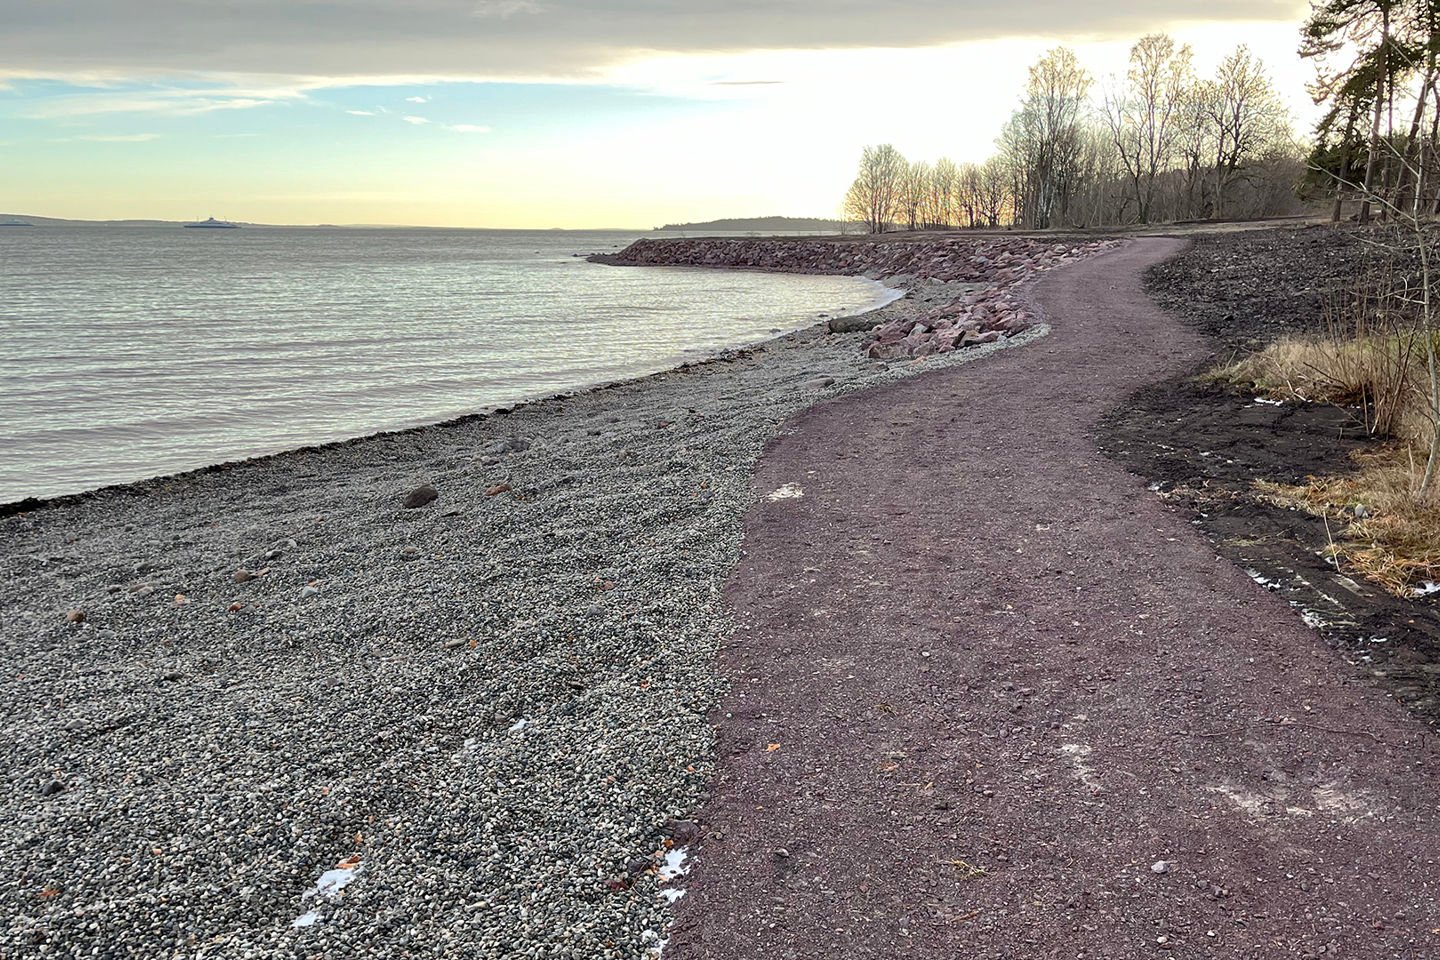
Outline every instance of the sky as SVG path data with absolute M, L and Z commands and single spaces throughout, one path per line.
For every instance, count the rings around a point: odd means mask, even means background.
M 732 216 L 835 216 L 864 144 L 892 142 L 911 159 L 983 161 L 1019 96 L 1029 64 L 1058 43 L 1072 46 L 1096 79 L 1123 72 L 1128 46 L 1145 33 L 1165 31 L 1192 45 L 1202 74 L 1242 41 L 1263 60 L 1303 131 L 1315 115 L 1304 89 L 1311 70 L 1295 56 L 1305 0 L 907 0 L 160 0 L 0 0 L 0 212 L 89 219 L 214 217 L 266 223 L 365 223 L 512 228 L 632 228 Z

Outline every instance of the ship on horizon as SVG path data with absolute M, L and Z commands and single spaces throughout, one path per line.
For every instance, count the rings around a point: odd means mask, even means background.
M 238 229 L 239 225 L 235 223 L 216 219 L 212 216 L 203 221 L 184 224 L 184 228 L 199 229 Z

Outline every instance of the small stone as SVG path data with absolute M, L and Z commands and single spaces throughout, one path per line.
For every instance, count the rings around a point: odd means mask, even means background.
M 675 846 L 680 847 L 691 845 L 699 839 L 701 833 L 700 824 L 693 820 L 678 820 L 669 822 L 666 826 L 664 832 Z
M 317 585 L 312 583 L 302 588 L 300 595 L 301 599 L 312 597 L 317 595 L 320 593 L 320 589 Z
M 420 552 L 415 546 L 406 546 L 400 550 L 400 555 L 403 560 L 414 560 L 419 558 Z
M 71 609 L 66 614 L 66 618 L 67 622 L 75 624 L 83 623 L 86 619 L 86 615 L 84 611 L 76 609 Z
M 233 579 L 236 583 L 246 583 L 257 579 L 257 574 L 252 570 L 242 568 L 234 572 Z
M 453 638 L 445 641 L 444 646 L 447 649 L 456 649 L 465 645 L 467 641 L 463 638 Z
M 511 484 L 506 483 L 499 483 L 485 489 L 485 496 L 489 497 L 493 497 L 512 490 Z
M 42 797 L 50 797 L 65 791 L 65 785 L 58 780 L 49 780 L 42 785 L 40 789 L 40 793 Z
M 1164 860 L 1159 860 L 1152 864 L 1150 868 L 1153 873 L 1158 874 L 1164 874 L 1170 869 L 1168 862 Z
M 177 671 L 171 671 L 161 675 L 156 682 L 164 683 L 177 681 L 183 678 L 183 674 Z
M 404 509 L 415 509 L 423 507 L 438 499 L 438 492 L 433 486 L 426 484 L 416 489 L 406 496 L 403 502 Z

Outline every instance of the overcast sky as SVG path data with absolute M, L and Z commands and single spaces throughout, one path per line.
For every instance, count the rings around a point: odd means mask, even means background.
M 1154 0 L 1095 4 L 1070 0 L 731 0 L 725 3 L 658 0 L 5 0 L 0 43 L 0 211 L 62 216 L 219 216 L 277 222 L 391 222 L 486 226 L 644 226 L 672 220 L 761 214 L 833 215 L 862 144 L 889 140 L 913 157 L 982 160 L 1017 96 L 1028 64 L 1057 42 L 1073 45 L 1097 77 L 1122 69 L 1127 45 L 1146 32 L 1165 29 L 1194 45 L 1203 71 L 1242 40 L 1263 57 L 1297 113 L 1305 110 L 1305 71 L 1294 55 L 1304 0 Z

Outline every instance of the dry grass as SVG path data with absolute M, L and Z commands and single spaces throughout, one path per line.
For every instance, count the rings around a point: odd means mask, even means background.
M 1414 331 L 1355 337 L 1287 338 L 1268 345 L 1265 349 L 1211 372 L 1207 379 L 1251 388 L 1271 399 L 1329 403 L 1362 408 L 1371 435 L 1399 438 L 1427 450 L 1434 433 L 1428 387 L 1423 334 Z
M 1298 507 L 1325 518 L 1334 538 L 1327 552 L 1341 569 L 1348 568 L 1381 585 L 1398 596 L 1410 597 L 1426 582 L 1440 582 L 1440 508 L 1430 499 L 1421 499 L 1416 492 L 1423 467 L 1408 446 L 1393 443 L 1380 450 L 1356 455 L 1357 469 L 1353 472 L 1326 478 L 1313 478 L 1303 486 L 1289 486 L 1256 481 L 1262 499 L 1287 507 Z
M 1333 538 L 1328 552 L 1339 566 L 1349 568 L 1400 596 L 1412 596 L 1419 585 L 1440 580 L 1440 499 L 1433 488 L 1422 496 L 1421 485 L 1426 459 L 1436 435 L 1426 362 L 1425 333 L 1393 325 L 1383 333 L 1354 324 L 1344 333 L 1336 325 L 1329 336 L 1277 341 L 1261 351 L 1212 372 L 1207 379 L 1247 388 L 1275 400 L 1330 403 L 1360 409 L 1370 435 L 1393 441 L 1381 450 L 1358 456 L 1356 468 L 1294 487 L 1258 482 L 1261 498 L 1289 507 L 1299 507 L 1324 518 Z

